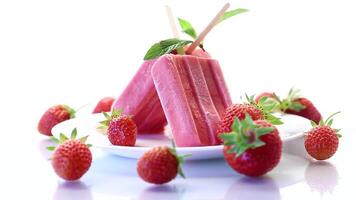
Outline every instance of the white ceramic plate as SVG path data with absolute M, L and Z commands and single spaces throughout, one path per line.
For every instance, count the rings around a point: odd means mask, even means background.
M 88 115 L 83 115 L 73 119 L 65 121 L 55 126 L 52 131 L 56 138 L 61 132 L 63 133 L 70 134 L 71 130 L 76 127 L 78 130 L 78 136 L 90 135 L 88 142 L 95 147 L 114 154 L 124 157 L 133 158 L 137 159 L 146 151 L 155 146 L 166 145 L 170 146 L 171 144 L 169 137 L 169 130 L 166 130 L 166 134 L 139 134 L 137 139 L 136 146 L 132 147 L 122 146 L 116 146 L 112 145 L 104 134 L 100 133 L 97 129 L 98 122 L 103 120 L 104 118 L 102 114 L 92 114 Z M 285 146 L 291 141 L 302 137 L 303 133 L 311 127 L 309 121 L 301 117 L 293 115 L 282 115 L 281 117 L 285 124 L 278 126 L 278 128 L 282 140 Z M 186 160 L 197 160 L 218 158 L 222 157 L 222 144 L 217 146 L 187 147 L 177 147 L 178 154 L 193 154 Z

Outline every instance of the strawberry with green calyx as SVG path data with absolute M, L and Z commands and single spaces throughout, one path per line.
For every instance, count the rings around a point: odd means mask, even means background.
M 336 153 L 341 135 L 338 133 L 341 129 L 335 129 L 331 128 L 333 121 L 332 117 L 341 112 L 337 112 L 328 117 L 325 121 L 321 119 L 318 125 L 313 121 L 311 121 L 313 128 L 306 133 L 304 144 L 307 151 L 309 155 L 318 160 L 325 160 L 331 157 Z
M 101 129 L 105 130 L 104 134 L 108 136 L 109 141 L 114 145 L 123 146 L 134 146 L 136 142 L 137 132 L 137 126 L 135 122 L 133 120 L 131 116 L 123 115 L 121 109 L 114 109 L 110 115 L 107 113 L 103 112 L 103 116 L 104 115 L 106 119 L 98 123 L 100 123 L 100 124 L 97 129 Z
M 300 90 L 295 90 L 293 87 L 289 92 L 287 97 L 284 99 L 282 99 L 274 93 L 268 93 L 266 92 L 259 95 L 256 99 L 257 103 L 261 97 L 266 97 L 270 100 L 267 101 L 274 101 L 278 103 L 278 106 L 277 106 L 275 111 L 279 111 L 285 113 L 297 115 L 306 118 L 315 122 L 315 123 L 319 123 L 320 119 L 322 118 L 320 113 L 318 110 L 309 99 L 300 96 Z
M 244 120 L 234 119 L 234 122 L 231 128 L 231 132 L 219 134 L 219 137 L 224 141 L 224 157 L 228 164 L 237 172 L 249 176 L 260 176 L 265 174 L 274 168 L 279 162 L 281 157 L 282 145 L 278 130 L 271 124 L 266 121 L 262 120 L 253 121 L 251 117 L 247 113 Z
M 181 177 L 186 178 L 182 170 L 181 166 L 184 162 L 184 158 L 191 155 L 178 156 L 175 146 L 173 142 L 173 147 L 171 148 L 164 146 L 155 147 L 145 153 L 139 160 L 137 164 L 137 172 L 140 177 L 145 181 L 149 183 L 158 184 L 163 184 L 169 182 L 175 178 L 178 173 Z
M 103 129 L 107 129 L 112 119 L 116 118 L 120 116 L 121 116 L 122 112 L 122 109 L 113 109 L 111 113 L 109 114 L 106 112 L 102 112 L 105 118 L 105 120 L 99 122 L 99 126 L 96 128 Z
M 257 103 L 263 98 L 268 98 L 265 101 L 265 103 L 270 104 L 274 103 L 275 105 L 276 103 L 276 107 L 271 111 L 274 112 L 281 112 L 279 106 L 280 102 L 279 97 L 274 93 L 264 92 L 260 94 L 256 97 L 255 98 L 255 102 L 257 102 Z
M 245 97 L 246 95 L 247 102 L 251 105 L 255 106 L 257 109 L 261 110 L 263 116 L 262 120 L 263 119 L 274 125 L 279 125 L 283 124 L 283 123 L 280 118 L 277 117 L 271 114 L 273 113 L 278 105 L 276 102 L 272 101 L 268 101 L 269 98 L 267 97 L 262 97 L 257 103 L 254 99 L 254 95 L 250 96 L 249 97 L 246 93 Z
M 88 137 L 88 135 L 78 139 L 76 139 L 77 133 L 76 127 L 72 132 L 70 138 L 66 137 L 63 133 L 60 133 L 59 139 L 53 136 L 50 138 L 59 145 L 56 147 L 52 146 L 46 148 L 49 150 L 54 152 L 51 159 L 52 166 L 57 175 L 66 180 L 72 181 L 80 179 L 88 170 L 90 168 L 92 160 L 92 155 L 90 150 L 91 144 L 85 144 L 86 141 Z
M 231 132 L 231 128 L 235 118 L 237 118 L 240 120 L 244 120 L 247 113 L 253 120 L 266 120 L 275 125 L 283 124 L 283 122 L 278 118 L 272 115 L 271 112 L 275 109 L 276 103 L 267 102 L 267 97 L 262 98 L 257 102 L 253 100 L 253 96 L 249 97 L 246 94 L 246 98 L 249 103 L 239 104 L 234 104 L 228 107 L 225 112 L 221 120 L 218 125 L 217 131 L 216 131 L 218 139 L 221 141 L 218 135 L 222 133 Z
M 49 136 L 53 136 L 51 131 L 54 126 L 64 121 L 75 117 L 75 113 L 76 111 L 70 107 L 66 105 L 57 105 L 49 108 L 42 116 L 38 124 L 38 130 L 41 134 Z
M 300 90 L 298 89 L 291 88 L 288 93 L 287 97 L 286 98 L 282 100 L 276 95 L 274 95 L 275 99 L 280 103 L 279 107 L 282 112 L 286 112 L 288 109 L 297 112 L 299 112 L 307 107 L 300 102 L 297 100 L 301 98 L 300 95 Z

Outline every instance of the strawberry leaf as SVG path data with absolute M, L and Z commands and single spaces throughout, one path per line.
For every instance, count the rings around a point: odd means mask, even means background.
M 235 157 L 237 157 L 244 153 L 248 149 L 253 148 L 257 148 L 266 144 L 260 140 L 260 137 L 271 132 L 276 128 L 272 127 L 262 127 L 254 122 L 250 116 L 246 112 L 244 121 L 237 118 L 235 118 L 232 127 L 232 131 L 229 133 L 223 133 L 218 135 L 223 141 L 225 146 L 230 147 L 227 153 L 236 153 Z
M 84 143 L 85 144 L 89 136 L 88 134 L 87 136 L 86 136 L 79 138 L 80 142 Z
M 61 133 L 60 134 L 60 138 L 59 136 L 60 143 L 62 143 L 67 140 L 68 140 L 68 138 L 65 134 Z
M 185 178 L 185 175 L 182 169 L 182 167 L 181 167 L 184 162 L 184 159 L 187 157 L 191 156 L 193 154 L 189 154 L 183 155 L 182 156 L 177 154 L 175 142 L 172 139 L 172 148 L 169 148 L 169 152 L 176 157 L 176 158 L 178 162 L 178 173 L 181 177 Z
M 313 127 L 317 127 L 315 126 L 319 125 L 312 120 L 310 122 L 312 126 Z
M 102 112 L 105 117 L 107 120 L 111 120 L 111 116 L 107 113 L 106 112 Z
M 76 138 L 77 136 L 77 128 L 75 128 L 72 130 L 71 137 L 72 140 Z
M 52 146 L 47 147 L 45 148 L 50 151 L 54 151 L 56 147 Z
M 75 118 L 76 111 L 74 109 L 67 105 L 62 105 L 67 111 L 70 115 L 70 118 Z
M 330 126 L 331 128 L 333 121 L 333 119 L 331 119 L 327 122 L 327 126 Z
M 122 113 L 122 109 L 114 109 L 112 112 L 111 116 L 109 117 L 110 121 L 111 119 L 119 117 Z
M 298 102 L 294 101 L 289 104 L 289 109 L 293 110 L 294 111 L 298 112 L 306 108 L 307 107 L 302 104 Z
M 56 137 L 52 136 L 51 135 L 50 139 L 57 144 L 61 143 L 60 142 Z

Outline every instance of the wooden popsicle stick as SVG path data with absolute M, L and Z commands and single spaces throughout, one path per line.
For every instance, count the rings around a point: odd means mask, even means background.
M 180 36 L 178 29 L 177 29 L 173 14 L 171 9 L 170 6 L 167 5 L 165 6 L 167 15 L 169 22 L 172 33 L 174 37 L 175 38 L 179 38 Z
M 186 54 L 190 54 L 194 51 L 197 46 L 199 46 L 202 41 L 203 41 L 206 36 L 219 21 L 226 11 L 230 6 L 229 2 L 228 4 L 227 2 L 223 7 L 212 20 L 208 25 L 199 35 L 195 41 L 191 44 L 186 52 Z

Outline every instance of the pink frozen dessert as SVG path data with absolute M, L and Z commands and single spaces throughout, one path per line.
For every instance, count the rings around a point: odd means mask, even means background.
M 188 55 L 176 55 L 168 54 L 161 57 L 153 64 L 151 74 L 162 106 L 169 125 L 172 131 L 173 137 L 177 146 L 199 146 L 216 145 L 220 144 L 216 134 L 217 125 L 226 109 L 231 103 L 231 99 L 218 61 L 208 58 L 204 58 Z
M 118 109 L 118 108 L 123 110 L 123 114 L 130 115 L 134 118 L 133 119 L 137 125 L 139 134 L 144 133 L 162 133 L 167 123 L 167 121 L 159 99 L 151 75 L 151 69 L 153 64 L 155 63 L 156 59 L 144 61 L 143 63 L 128 85 L 114 103 L 112 108 Z M 193 53 L 193 55 L 203 57 L 211 57 L 208 53 L 200 49 L 196 49 Z

